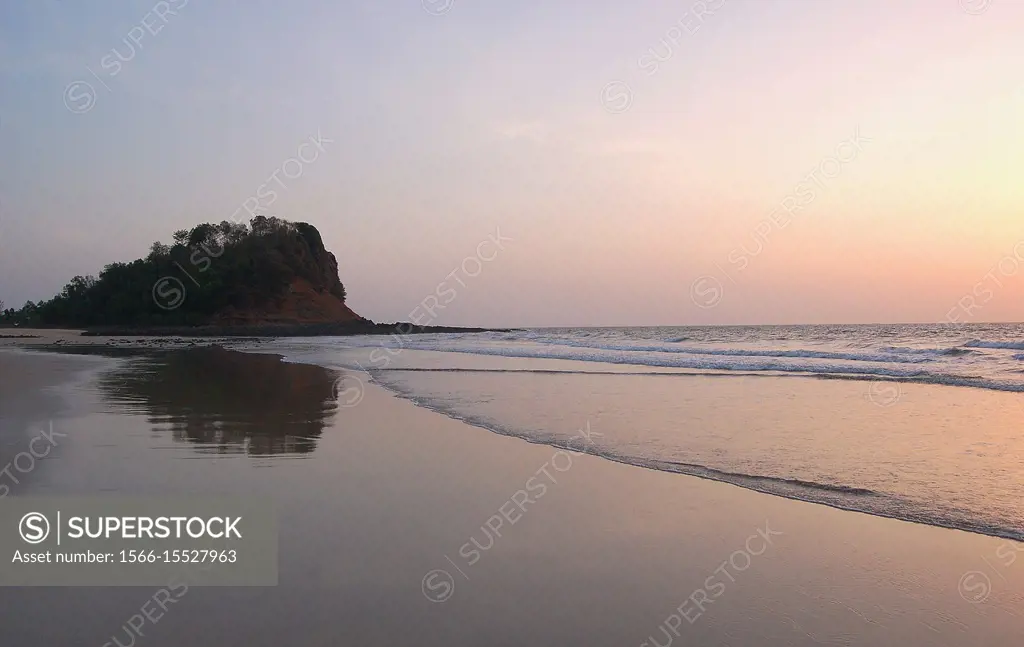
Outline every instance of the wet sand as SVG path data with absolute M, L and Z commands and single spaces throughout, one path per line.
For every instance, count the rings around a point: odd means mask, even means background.
M 125 626 L 158 588 L 0 589 L 3 625 L 10 644 L 83 645 L 481 645 L 987 645 L 1017 645 L 1024 629 L 1024 546 L 1009 541 L 853 513 L 752 492 L 731 485 L 633 467 L 496 435 L 424 409 L 371 385 L 316 367 L 280 364 L 272 358 L 189 353 L 106 362 L 106 370 L 51 390 L 64 414 L 54 422 L 68 443 L 14 494 L 249 494 L 276 506 L 280 521 L 280 585 L 271 589 L 191 588 L 158 619 L 134 633 Z M 51 355 L 25 356 L 0 351 L 5 400 L 35 409 L 27 418 L 45 419 L 56 404 L 26 397 L 67 372 L 47 362 L 87 361 Z
M 94 357 L 35 353 L 12 348 L 0 348 L 0 471 L 19 455 L 29 450 L 28 444 L 33 434 L 47 428 L 54 419 L 75 415 L 69 408 L 69 402 L 55 392 L 58 387 L 82 379 L 110 362 Z M 19 485 L 16 481 L 30 478 L 35 461 L 22 456 L 17 466 L 25 471 L 13 468 L 0 479 L 0 484 Z M 42 447 L 35 452 L 43 453 Z
M 94 335 L 83 335 L 83 330 L 47 328 L 41 329 L 0 327 L 0 349 L 9 348 L 28 348 L 57 350 L 66 349 L 83 352 L 105 347 L 116 350 L 137 349 L 141 350 L 154 349 L 202 347 L 212 345 L 244 346 L 249 347 L 257 345 L 266 340 L 261 338 L 194 336 Z

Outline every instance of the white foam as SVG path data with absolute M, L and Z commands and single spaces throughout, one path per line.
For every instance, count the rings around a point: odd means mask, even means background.
M 976 340 L 972 340 L 963 345 L 966 347 L 973 348 L 1000 349 L 1017 350 L 1024 350 L 1024 342 L 989 341 Z

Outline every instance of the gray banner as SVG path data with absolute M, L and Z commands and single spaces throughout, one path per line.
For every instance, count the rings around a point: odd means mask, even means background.
M 0 586 L 122 586 L 163 585 L 174 580 L 192 586 L 272 586 L 278 583 L 278 537 L 275 511 L 266 501 L 198 496 L 170 498 L 29 498 L 11 497 L 0 499 Z

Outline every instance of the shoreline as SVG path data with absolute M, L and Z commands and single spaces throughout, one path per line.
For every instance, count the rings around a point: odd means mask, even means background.
M 516 329 L 419 325 L 406 322 L 378 323 L 367 321 L 355 322 L 303 324 L 275 324 L 180 326 L 104 326 L 79 329 L 56 327 L 36 328 L 0 327 L 0 339 L 30 339 L 39 337 L 39 332 L 52 331 L 67 332 L 77 330 L 82 337 L 180 337 L 203 338 L 213 337 L 232 338 L 268 338 L 291 337 L 382 335 L 396 334 L 402 335 L 450 333 L 510 332 Z

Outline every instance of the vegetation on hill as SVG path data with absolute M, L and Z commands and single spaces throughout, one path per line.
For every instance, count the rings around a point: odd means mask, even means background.
M 37 303 L 27 302 L 22 308 L 2 310 L 0 322 L 6 324 L 79 327 L 102 326 L 188 326 L 209 324 L 225 313 L 268 312 L 287 298 L 297 284 L 320 300 L 327 300 L 355 318 L 344 306 L 345 290 L 339 279 L 336 257 L 325 249 L 318 230 L 308 223 L 293 223 L 272 217 L 256 216 L 248 225 L 241 223 L 200 224 L 192 229 L 174 232 L 172 245 L 154 242 L 147 257 L 128 263 L 111 263 L 96 276 L 76 276 L 52 299 Z

